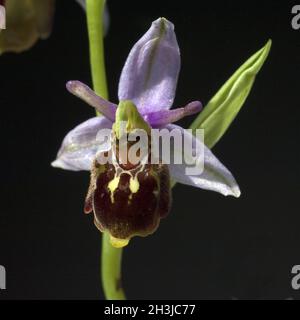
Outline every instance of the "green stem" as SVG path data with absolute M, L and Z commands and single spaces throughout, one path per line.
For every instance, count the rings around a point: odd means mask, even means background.
M 93 85 L 95 92 L 103 97 L 103 98 L 108 99 L 108 93 L 106 79 L 104 56 L 103 29 L 103 15 L 105 0 L 86 0 L 87 19 L 90 53 L 90 60 Z M 122 249 L 115 248 L 110 244 L 109 237 L 105 232 L 102 238 L 102 253 L 101 268 L 102 284 L 105 296 L 108 299 L 124 300 L 125 296 L 121 286 L 121 275 L 122 253 Z
M 107 233 L 103 233 L 102 240 L 102 283 L 106 298 L 110 300 L 125 300 L 126 298 L 124 292 L 122 288 L 121 279 L 122 252 L 122 248 L 114 248 L 110 243 L 109 236 Z
M 103 98 L 108 99 L 108 92 L 107 88 L 105 67 L 104 54 L 103 31 L 103 15 L 105 3 L 105 0 L 87 0 L 86 3 L 87 20 L 88 28 L 89 41 L 90 53 L 90 60 L 92 75 L 93 84 L 95 92 L 103 97 Z

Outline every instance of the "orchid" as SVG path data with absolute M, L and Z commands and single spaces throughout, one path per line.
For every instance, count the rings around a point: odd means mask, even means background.
M 52 28 L 52 24 L 55 8 L 55 0 L 0 0 L 0 5 L 5 6 L 6 12 L 6 29 L 0 32 L 0 54 L 7 52 L 12 52 L 19 53 L 29 49 L 40 39 L 47 39 L 50 35 Z M 109 16 L 107 8 L 105 8 L 103 20 L 104 26 L 104 34 L 106 34 L 109 23 Z M 85 12 L 86 6 L 86 0 L 76 0 Z
M 6 29 L 0 32 L 0 54 L 4 52 L 14 52 L 19 53 L 32 47 L 38 39 L 47 39 L 51 32 L 55 1 L 53 0 L 29 0 L 25 1 L 15 0 L 1 0 L 0 4 L 4 5 L 6 10 Z
M 240 197 L 240 190 L 232 174 L 215 156 L 210 149 L 206 146 L 190 132 L 173 123 L 184 117 L 201 112 L 202 104 L 198 101 L 193 101 L 180 108 L 171 109 L 175 95 L 180 66 L 180 53 L 173 24 L 164 18 L 160 18 L 153 22 L 150 28 L 132 48 L 121 73 L 118 92 L 119 105 L 106 100 L 98 95 L 87 86 L 79 81 L 69 81 L 66 86 L 69 91 L 96 109 L 101 115 L 87 120 L 76 127 L 67 134 L 52 166 L 68 170 L 77 171 L 82 170 L 91 171 L 91 181 L 85 205 L 85 212 L 89 213 L 93 211 L 95 224 L 100 231 L 109 233 L 112 246 L 124 247 L 133 236 L 145 236 L 154 232 L 157 228 L 161 219 L 168 214 L 171 202 L 170 185 L 170 179 L 177 182 L 235 197 Z M 192 146 L 201 145 L 204 151 L 204 171 L 198 175 L 192 175 L 186 174 L 186 164 L 164 164 L 140 166 L 125 166 L 120 169 L 122 173 L 118 174 L 120 167 L 117 161 L 103 165 L 98 162 L 98 156 L 113 150 L 113 144 L 119 143 L 118 129 L 121 121 L 125 121 L 128 131 L 139 129 L 163 128 L 170 131 L 175 128 L 180 130 L 183 138 L 190 142 Z M 103 148 L 97 137 L 101 129 L 112 129 L 115 137 Z M 174 146 L 170 149 L 172 154 L 178 152 Z

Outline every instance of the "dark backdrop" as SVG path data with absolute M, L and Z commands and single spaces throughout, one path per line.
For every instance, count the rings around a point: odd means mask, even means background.
M 291 28 L 291 11 L 294 1 L 137 1 L 108 1 L 111 19 L 110 29 L 105 41 L 108 79 L 111 100 L 117 101 L 117 83 L 122 66 L 131 47 L 157 17 L 164 16 L 175 23 L 182 54 L 182 67 L 175 105 L 181 105 L 193 99 L 200 99 L 205 104 L 226 79 L 252 54 L 262 47 L 269 37 L 273 39 L 272 51 L 256 82 L 247 102 L 230 129 L 214 149 L 215 153 L 234 174 L 242 190 L 241 199 L 226 198 L 218 194 L 178 184 L 173 192 L 174 200 L 172 211 L 154 235 L 143 239 L 135 238 L 124 251 L 123 283 L 129 299 L 175 298 L 275 299 L 299 298 L 300 294 L 291 288 L 291 267 L 300 263 L 299 166 L 299 116 L 300 32 Z M 99 270 L 101 238 L 93 224 L 92 217 L 83 214 L 82 207 L 90 176 L 86 172 L 74 173 L 51 168 L 50 163 L 54 158 L 64 135 L 77 124 L 94 115 L 94 110 L 69 94 L 64 87 L 67 80 L 78 79 L 91 86 L 85 16 L 74 0 L 58 1 L 53 32 L 48 40 L 39 42 L 29 51 L 20 55 L 6 54 L 0 57 L 1 155 L 0 262 L 7 270 L 7 291 L 0 291 L 0 299 L 103 299 Z M 180 124 L 190 125 L 191 117 Z

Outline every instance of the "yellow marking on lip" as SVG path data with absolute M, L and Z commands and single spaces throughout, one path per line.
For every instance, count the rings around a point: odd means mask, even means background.
M 130 180 L 129 187 L 131 192 L 133 193 L 137 193 L 139 189 L 140 185 L 138 180 L 137 177 L 137 175 L 135 178 L 131 177 Z
M 111 235 L 110 236 L 110 242 L 113 247 L 117 248 L 121 248 L 127 245 L 128 245 L 129 241 L 129 239 L 122 239 L 116 238 Z
M 110 190 L 111 194 L 111 202 L 114 203 L 114 193 L 115 191 L 118 187 L 120 179 L 120 176 L 116 177 L 116 175 L 108 184 L 108 189 Z

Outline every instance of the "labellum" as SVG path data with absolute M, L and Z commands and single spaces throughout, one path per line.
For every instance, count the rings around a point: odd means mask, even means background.
M 138 161 L 134 163 L 129 162 L 128 158 L 122 159 L 122 153 L 120 150 L 120 136 L 113 132 L 112 147 L 109 152 L 106 151 L 96 157 L 92 165 L 90 185 L 84 208 L 85 213 L 94 212 L 94 221 L 97 228 L 103 232 L 109 232 L 110 236 L 111 244 L 116 247 L 122 247 L 128 244 L 129 240 L 134 236 L 146 236 L 153 233 L 158 227 L 161 218 L 165 217 L 168 213 L 170 208 L 171 202 L 170 179 L 168 166 L 161 163 L 161 161 L 157 164 L 151 164 L 151 144 L 148 145 L 148 153 L 146 161 Z M 104 164 L 99 163 L 98 159 L 103 156 L 110 159 Z M 126 138 L 127 144 L 127 151 L 134 144 Z M 133 123 L 133 129 L 135 129 L 135 123 Z

